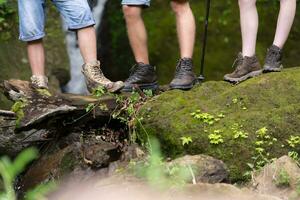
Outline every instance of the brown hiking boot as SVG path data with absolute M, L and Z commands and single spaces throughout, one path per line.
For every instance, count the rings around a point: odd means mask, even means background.
M 265 73 L 272 72 L 279 72 L 281 71 L 283 67 L 282 62 L 282 50 L 278 47 L 274 45 L 273 45 L 268 49 L 267 53 L 264 66 L 263 68 L 263 72 Z
M 31 81 L 31 86 L 36 89 L 48 89 L 48 78 L 45 76 L 38 76 L 34 75 L 30 77 Z
M 193 66 L 192 59 L 190 58 L 183 58 L 181 59 L 180 59 L 177 65 L 174 79 L 172 81 L 170 84 L 170 88 L 173 89 L 179 89 L 186 90 L 190 89 L 195 85 L 196 81 L 196 76 L 194 72 L 193 71 Z
M 113 82 L 106 78 L 103 73 L 100 67 L 100 63 L 101 62 L 97 61 L 92 63 L 87 63 L 82 66 L 82 73 L 84 74 L 86 81 L 87 87 L 89 91 L 89 92 L 93 92 L 93 90 L 100 86 L 104 86 L 108 91 L 113 93 L 116 92 L 120 91 L 124 86 L 124 83 L 121 81 Z
M 234 63 L 233 66 L 237 66 L 233 73 L 229 74 L 227 74 L 224 76 L 224 80 L 236 84 L 246 80 L 253 77 L 260 75 L 262 72 L 260 64 L 256 56 L 248 57 L 247 56 L 243 57 L 244 56 L 240 53 L 239 53 L 237 58 Z

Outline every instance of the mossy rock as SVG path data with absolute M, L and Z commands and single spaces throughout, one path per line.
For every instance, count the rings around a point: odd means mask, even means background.
M 143 106 L 139 114 L 143 119 L 143 127 L 138 127 L 138 131 L 142 139 L 146 140 L 149 137 L 153 136 L 158 138 L 161 143 L 162 149 L 166 156 L 172 157 L 176 157 L 183 154 L 206 154 L 224 161 L 227 165 L 230 171 L 230 177 L 232 181 L 238 181 L 245 180 L 244 173 L 249 170 L 247 163 L 254 163 L 252 156 L 258 156 L 256 147 L 263 147 L 264 150 L 263 155 L 270 159 L 285 155 L 290 151 L 300 152 L 300 145 L 296 144 L 294 148 L 290 147 L 287 141 L 291 135 L 296 136 L 300 136 L 300 127 L 299 123 L 300 117 L 300 68 L 291 68 L 278 73 L 265 74 L 247 81 L 235 86 L 225 82 L 219 81 L 210 81 L 202 84 L 189 91 L 183 91 L 175 90 L 166 92 L 154 98 Z M 210 125 L 190 115 L 197 110 L 201 110 L 202 113 L 208 113 L 214 116 L 213 124 Z M 222 137 L 223 141 L 218 144 L 211 144 L 212 140 L 208 136 L 215 132 Z M 248 138 L 234 138 L 235 134 L 234 129 L 237 125 L 238 123 L 238 130 L 248 134 Z M 267 139 L 258 138 L 257 130 L 261 129 L 264 127 L 268 128 L 267 135 Z M 182 137 L 191 137 L 192 142 L 185 145 L 182 144 Z M 264 140 L 264 145 L 258 145 L 254 142 Z

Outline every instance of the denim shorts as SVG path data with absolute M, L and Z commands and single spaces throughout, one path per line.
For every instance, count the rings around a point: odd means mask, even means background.
M 148 7 L 150 6 L 150 1 L 152 0 L 122 0 L 121 4 L 124 5 L 136 5 Z
M 46 0 L 18 0 L 19 20 L 19 28 L 20 34 L 19 39 L 23 41 L 32 41 L 40 39 L 45 36 L 45 26 L 46 14 L 45 10 L 46 6 Z M 59 11 L 65 20 L 70 30 L 75 30 L 95 25 L 95 21 L 90 7 L 87 0 L 52 0 L 52 1 Z

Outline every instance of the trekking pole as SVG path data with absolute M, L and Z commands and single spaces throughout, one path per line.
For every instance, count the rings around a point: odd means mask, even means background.
M 206 51 L 207 37 L 208 27 L 209 21 L 210 7 L 211 3 L 210 0 L 206 0 L 206 13 L 204 29 L 203 43 L 202 50 L 201 65 L 200 76 L 198 78 L 199 82 L 201 82 L 205 79 L 204 74 L 205 55 Z

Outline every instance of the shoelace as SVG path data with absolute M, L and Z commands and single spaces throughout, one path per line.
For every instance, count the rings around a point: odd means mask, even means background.
M 236 68 L 234 69 L 238 71 L 239 69 L 240 71 L 243 61 L 243 57 L 238 56 L 234 61 L 232 65 L 232 68 Z
M 101 70 L 99 66 L 92 66 L 91 69 L 91 73 L 93 77 L 96 81 L 102 82 L 106 81 L 105 82 L 109 81 L 110 82 L 104 75 Z
M 188 65 L 188 64 L 181 60 L 179 61 L 178 61 L 175 72 L 175 78 L 179 78 L 179 79 L 186 75 L 186 71 L 187 72 L 191 71 L 191 67 L 189 66 Z
M 279 56 L 280 56 L 280 52 L 279 51 L 275 51 L 271 49 L 271 51 L 269 48 L 268 53 L 268 55 L 266 57 L 266 62 L 269 63 L 273 63 L 277 61 Z
M 44 86 L 42 87 L 47 86 L 47 84 L 46 80 L 41 77 L 40 78 L 38 77 L 32 77 L 31 79 L 32 83 L 40 87 L 42 86 Z
M 147 71 L 146 72 L 146 67 L 140 67 L 139 64 L 136 64 L 132 66 L 130 70 L 130 75 L 128 79 L 127 80 L 127 81 L 131 81 L 132 80 L 138 75 L 144 75 Z

